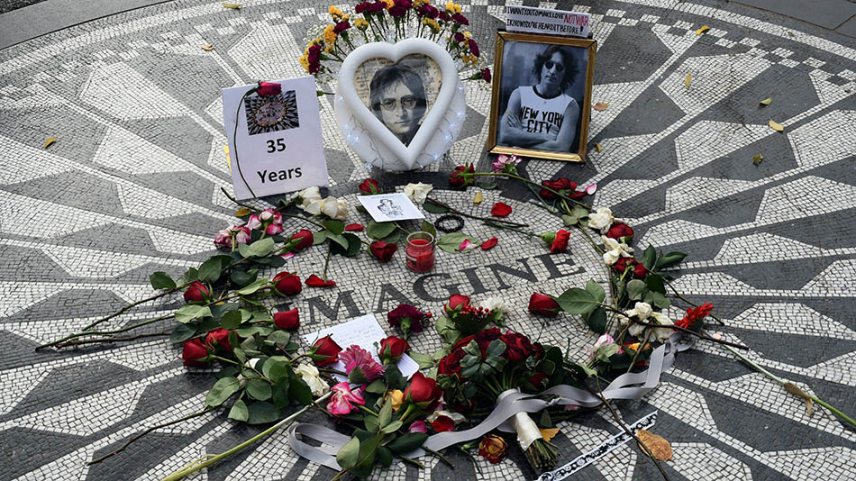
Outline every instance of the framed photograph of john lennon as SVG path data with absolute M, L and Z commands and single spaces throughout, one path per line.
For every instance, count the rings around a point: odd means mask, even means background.
M 591 103 L 596 44 L 595 40 L 508 32 L 501 31 L 497 35 L 488 145 L 492 154 L 514 154 L 526 157 L 581 162 L 585 159 Z

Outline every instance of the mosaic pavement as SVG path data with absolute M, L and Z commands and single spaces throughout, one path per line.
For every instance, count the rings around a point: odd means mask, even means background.
M 243 1 L 241 11 L 224 10 L 218 2 L 188 0 L 152 7 L 78 26 L 0 52 L 0 149 L 4 158 L 0 178 L 0 413 L 0 480 L 156 479 L 205 453 L 219 452 L 256 432 L 212 414 L 162 430 L 102 464 L 86 463 L 121 446 L 129 435 L 198 409 L 212 374 L 184 370 L 176 349 L 163 340 L 67 353 L 34 353 L 32 349 L 150 292 L 147 274 L 158 269 L 178 273 L 207 257 L 213 233 L 228 224 L 233 206 L 218 190 L 228 185 L 218 89 L 254 80 L 300 76 L 295 57 L 309 27 L 325 10 L 308 1 Z M 594 205 L 607 205 L 637 228 L 637 241 L 691 254 L 676 283 L 691 299 L 712 301 L 727 325 L 719 329 L 724 338 L 749 344 L 757 362 L 852 414 L 856 413 L 856 318 L 856 222 L 856 50 L 814 33 L 765 22 L 720 2 L 633 0 L 558 4 L 559 8 L 591 11 L 599 44 L 594 102 L 609 102 L 608 110 L 592 113 L 591 142 L 602 145 L 585 166 L 532 161 L 526 171 L 538 180 L 558 174 L 601 185 Z M 628 422 L 657 410 L 656 431 L 672 441 L 675 456 L 666 468 L 672 480 L 856 480 L 856 435 L 822 409 L 809 418 L 800 402 L 736 362 L 716 346 L 702 344 L 681 356 L 660 387 L 644 400 L 620 405 Z M 564 317 L 544 325 L 524 312 L 532 289 L 555 293 L 603 274 L 595 256 L 580 242 L 568 258 L 557 258 L 518 235 L 500 232 L 500 246 L 486 255 L 441 255 L 435 276 L 416 277 L 396 262 L 381 267 L 366 256 L 333 262 L 330 273 L 341 285 L 336 292 L 305 292 L 298 301 L 307 330 L 363 313 L 381 313 L 404 299 L 436 309 L 456 289 L 485 297 L 498 292 L 518 309 L 509 316 L 512 327 L 580 350 L 594 340 L 576 318 Z M 334 473 L 296 458 L 278 434 L 194 479 L 217 480 L 329 479 Z M 521 479 L 533 476 L 517 452 L 498 465 L 473 464 L 453 452 L 454 471 L 430 458 L 421 472 L 397 463 L 383 479 Z M 330 102 L 322 99 L 326 150 L 334 193 L 348 194 L 367 173 L 345 146 L 334 125 Z M 469 121 L 450 156 L 457 162 L 480 159 L 486 137 L 489 91 L 471 83 L 467 92 Z M 565 463 L 620 431 L 608 416 L 592 415 L 564 424 L 558 440 Z M 626 445 L 579 472 L 574 479 L 659 479 L 653 465 Z M 545 229 L 559 227 L 514 190 L 489 191 L 482 207 L 473 207 L 466 196 L 440 190 L 439 198 L 483 214 L 500 195 L 515 207 L 515 215 Z M 491 32 L 501 25 L 503 6 L 486 0 L 463 1 L 482 45 L 491 45 Z M 426 172 L 384 177 L 386 185 L 400 185 L 416 179 L 444 185 L 443 174 Z M 320 251 L 293 258 L 291 269 L 309 274 L 324 263 Z M 118 319 L 114 326 L 169 308 L 172 304 Z M 414 343 L 418 351 L 432 351 L 434 339 L 421 335 Z M 465 231 L 483 239 L 494 233 L 469 223 Z M 766 126 L 771 117 L 786 126 L 783 135 Z M 40 145 L 49 135 L 60 139 L 46 151 Z M 364 272 L 373 272 L 378 281 L 365 285 Z M 704 23 L 712 28 L 700 37 L 693 32 Z M 682 84 L 687 72 L 694 78 L 689 91 Z M 757 106 L 766 96 L 774 99 L 768 108 Z M 760 152 L 765 160 L 756 167 L 751 159 Z M 205 53 L 199 46 L 211 42 L 216 50 Z

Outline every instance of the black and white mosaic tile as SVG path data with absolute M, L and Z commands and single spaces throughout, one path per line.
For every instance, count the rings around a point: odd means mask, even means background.
M 181 0 L 87 23 L 0 51 L 0 255 L 0 447 L 0 480 L 158 479 L 202 455 L 222 450 L 256 432 L 212 414 L 167 428 L 101 465 L 86 465 L 147 427 L 198 410 L 212 373 L 185 371 L 176 349 L 163 340 L 68 353 L 33 353 L 33 348 L 151 292 L 145 277 L 153 270 L 182 271 L 210 253 L 212 233 L 228 224 L 233 205 L 218 189 L 229 186 L 219 89 L 256 80 L 303 75 L 296 61 L 308 28 L 325 16 L 326 5 L 306 0 L 244 0 L 240 10 L 227 10 L 217 1 Z M 722 336 L 753 346 L 749 357 L 853 415 L 856 410 L 856 319 L 853 314 L 856 277 L 856 95 L 856 50 L 819 30 L 808 32 L 754 17 L 728 2 L 663 0 L 553 2 L 463 0 L 481 45 L 491 45 L 506 3 L 590 11 L 599 45 L 593 101 L 609 102 L 609 109 L 592 113 L 590 156 L 585 166 L 531 160 L 525 168 L 533 178 L 544 179 L 559 174 L 600 185 L 594 205 L 608 206 L 637 228 L 639 242 L 690 253 L 675 285 L 694 300 L 712 300 L 725 320 Z M 809 418 L 801 402 L 745 368 L 716 346 L 702 344 L 680 357 L 660 387 L 644 400 L 621 405 L 623 417 L 631 422 L 657 410 L 656 431 L 672 441 L 675 457 L 666 467 L 671 480 L 856 480 L 856 435 L 822 408 Z M 499 236 L 499 248 L 475 255 L 441 255 L 434 275 L 417 277 L 398 263 L 379 265 L 367 256 L 333 263 L 330 272 L 341 288 L 331 292 L 306 292 L 297 300 L 306 330 L 323 327 L 359 314 L 374 313 L 385 328 L 385 311 L 406 300 L 435 309 L 454 291 L 501 297 L 512 307 L 509 325 L 543 340 L 582 351 L 594 338 L 575 317 L 563 317 L 545 324 L 525 313 L 526 300 L 534 289 L 554 293 L 604 275 L 596 255 L 578 238 L 568 258 L 551 256 L 522 236 L 467 224 L 466 231 L 478 237 Z M 233 459 L 193 478 L 218 480 L 329 479 L 334 473 L 295 457 L 281 432 Z M 456 470 L 428 458 L 422 471 L 398 463 L 378 479 L 518 479 L 535 477 L 518 452 L 496 466 L 451 454 Z M 485 192 L 485 203 L 473 207 L 470 195 L 444 191 L 446 162 L 427 171 L 381 178 L 389 187 L 417 180 L 436 183 L 438 198 L 483 215 L 500 198 L 514 206 L 516 216 L 545 230 L 559 226 L 515 189 Z M 337 132 L 330 101 L 320 99 L 333 192 L 353 200 L 354 185 L 368 174 Z M 457 162 L 481 160 L 487 134 L 490 94 L 483 86 L 467 84 L 468 123 L 450 155 Z M 576 479 L 658 479 L 657 470 L 632 447 L 622 446 L 576 474 Z M 568 462 L 620 431 L 609 416 L 594 415 L 561 425 L 562 462 Z M 291 260 L 288 267 L 305 275 L 322 269 L 324 254 L 310 251 Z M 413 341 L 417 351 L 431 352 L 438 342 L 427 334 Z M 117 317 L 114 327 L 170 307 L 162 304 L 147 312 Z M 766 124 L 771 117 L 786 127 L 776 134 Z M 40 145 L 49 135 L 60 139 L 46 151 Z M 712 27 L 702 36 L 694 34 L 703 23 Z M 774 99 L 768 108 L 757 105 L 766 96 Z M 690 90 L 682 82 L 688 72 L 693 78 Z M 751 161 L 757 152 L 765 157 L 759 166 Z

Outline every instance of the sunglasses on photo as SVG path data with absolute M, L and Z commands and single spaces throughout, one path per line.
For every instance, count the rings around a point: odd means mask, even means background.
M 560 72 L 564 71 L 565 67 L 561 63 L 557 63 L 550 60 L 549 60 L 544 63 L 544 67 L 549 70 L 555 68 L 557 72 Z
M 405 96 L 400 99 L 390 98 L 386 98 L 381 101 L 381 107 L 386 111 L 392 111 L 396 109 L 396 105 L 400 103 L 402 109 L 406 109 L 407 110 L 412 109 L 416 106 L 418 99 L 414 96 Z

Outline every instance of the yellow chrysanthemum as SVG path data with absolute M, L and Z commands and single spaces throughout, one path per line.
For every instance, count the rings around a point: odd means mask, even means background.
M 462 8 L 460 4 L 457 4 L 451 1 L 450 1 L 445 4 L 445 9 L 447 13 L 452 14 L 459 14 L 462 12 Z
M 330 24 L 325 27 L 323 35 L 323 39 L 326 47 L 332 50 L 333 45 L 334 46 L 338 36 L 334 30 L 335 26 L 334 24 Z
M 308 73 L 309 71 L 309 67 L 308 54 L 305 53 L 299 57 L 299 62 L 302 68 Z
M 331 5 L 328 9 L 328 13 L 337 21 L 339 21 L 345 16 L 344 12 L 335 6 Z
M 418 8 L 424 5 L 430 5 L 430 0 L 413 0 L 412 4 L 414 8 Z
M 354 22 L 353 26 L 358 29 L 361 30 L 366 30 L 369 26 L 368 22 L 366 19 L 362 18 L 357 18 Z
M 477 65 L 478 63 L 478 58 L 473 55 L 466 54 L 468 55 L 462 55 L 462 60 L 465 64 L 468 63 L 473 65 Z
M 427 26 L 428 27 L 435 33 L 439 32 L 440 30 L 440 26 L 439 24 L 436 20 L 429 18 L 426 17 L 422 19 L 422 24 Z
M 470 39 L 472 37 L 472 33 L 469 31 L 464 31 L 463 34 L 466 39 Z
M 394 0 L 382 0 L 385 5 L 387 10 L 391 9 L 394 5 Z

